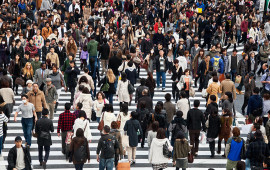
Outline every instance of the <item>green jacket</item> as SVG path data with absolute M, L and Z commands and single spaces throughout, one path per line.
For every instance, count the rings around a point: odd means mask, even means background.
M 97 48 L 99 43 L 98 42 L 94 40 L 90 40 L 90 41 L 87 45 L 87 50 L 89 54 L 90 58 L 92 56 L 97 56 Z
M 177 161 L 175 160 L 179 158 L 184 158 L 188 157 L 188 153 L 190 152 L 190 147 L 188 142 L 185 138 L 184 141 L 184 143 L 181 143 L 183 142 L 179 139 L 176 139 L 174 144 L 173 157 L 173 161 Z
M 32 61 L 31 64 L 33 68 L 33 72 L 35 75 L 35 71 L 40 68 L 41 62 L 39 61 Z
M 67 58 L 64 63 L 62 67 L 61 71 L 64 72 L 64 78 L 66 84 L 67 82 L 67 74 L 65 72 L 68 67 L 69 65 L 70 67 L 69 62 L 71 61 Z

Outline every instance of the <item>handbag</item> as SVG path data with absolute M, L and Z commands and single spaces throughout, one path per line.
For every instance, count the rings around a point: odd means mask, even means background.
M 194 97 L 195 95 L 195 91 L 193 87 L 190 87 L 189 90 L 189 96 Z
M 66 137 L 65 142 L 66 144 L 70 144 L 72 140 L 73 132 L 72 131 L 68 131 Z
M 97 119 L 96 112 L 93 108 L 92 110 L 91 119 L 92 121 L 96 121 Z
M 208 115 L 208 118 L 206 122 L 205 123 L 206 128 L 209 128 L 209 116 L 211 115 Z
M 129 137 L 130 136 L 124 135 L 122 137 L 122 146 L 125 147 L 129 147 Z
M 183 84 L 179 82 L 181 81 L 179 81 L 176 86 L 177 86 L 178 90 L 181 91 L 183 87 Z
M 128 90 L 129 94 L 133 94 L 135 91 L 135 90 L 132 84 L 131 85 L 129 81 L 128 88 Z
M 23 78 L 19 77 L 17 77 L 15 81 L 15 83 L 16 85 L 25 86 L 25 80 Z
M 142 65 L 141 67 L 147 70 L 148 70 L 148 64 L 146 60 L 145 60 Z
M 142 61 L 140 57 L 139 58 L 137 54 L 133 59 L 133 62 L 137 64 L 140 64 Z
M 193 153 L 188 153 L 188 163 L 193 163 L 194 162 L 194 158 L 192 154 Z
M 102 116 L 102 118 L 98 126 L 98 130 L 101 131 L 103 130 L 104 124 L 104 119 L 103 121 L 104 117 L 105 111 Z
M 240 84 L 242 77 L 243 76 L 238 75 L 237 77 L 236 75 L 235 83 L 236 83 Z
M 172 153 L 169 149 L 168 143 L 167 140 L 165 144 L 163 144 L 163 156 L 167 158 L 171 158 L 172 157 Z
M 103 84 L 102 88 L 101 86 L 101 91 L 106 92 L 108 92 L 110 87 L 109 83 L 107 82 L 107 78 L 105 78 L 106 80 L 105 84 Z
M 202 89 L 202 98 L 207 98 L 208 92 L 207 94 L 207 89 Z
M 37 132 L 36 134 L 33 130 L 32 132 L 32 136 L 35 138 L 37 138 L 38 134 L 37 136 Z
M 117 129 L 119 129 L 121 125 L 121 116 L 119 114 L 118 118 L 119 118 L 120 116 L 120 120 L 118 119 L 117 118 L 116 124 L 117 122 Z

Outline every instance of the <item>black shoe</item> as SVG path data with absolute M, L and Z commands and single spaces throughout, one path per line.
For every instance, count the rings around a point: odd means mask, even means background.
M 144 145 L 141 145 L 141 148 L 144 148 Z
M 221 154 L 221 152 L 219 151 L 217 151 L 217 154 Z
M 40 166 L 42 166 L 42 162 L 40 162 Z
M 212 155 L 209 157 L 214 158 L 214 155 Z
M 44 162 L 42 163 L 43 169 L 46 169 L 46 162 Z
M 226 157 L 224 153 L 222 156 L 222 157 Z

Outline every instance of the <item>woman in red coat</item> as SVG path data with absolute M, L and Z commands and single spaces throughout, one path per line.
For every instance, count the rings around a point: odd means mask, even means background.
M 156 21 L 154 27 L 155 33 L 157 33 L 159 28 L 163 28 L 163 25 L 161 21 L 161 17 L 160 19 L 159 17 L 157 23 Z

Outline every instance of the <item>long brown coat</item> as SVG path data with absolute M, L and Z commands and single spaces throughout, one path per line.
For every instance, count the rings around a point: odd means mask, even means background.
M 219 87 L 221 87 L 217 84 L 219 83 L 214 82 L 212 83 L 211 83 L 207 89 L 207 94 L 208 92 L 209 96 L 214 95 L 216 96 L 216 103 L 218 99 L 218 93 L 220 93 Z M 210 98 L 210 96 L 207 103 L 207 105 L 211 103 Z
M 35 94 L 33 90 L 32 90 L 27 93 L 28 99 L 29 97 L 29 102 L 33 104 L 35 107 L 35 111 L 38 112 L 42 112 L 42 108 L 47 108 L 47 104 L 46 102 L 44 93 L 38 89 L 37 93 Z
M 227 119 L 229 119 L 228 122 L 229 120 L 230 129 L 231 131 L 232 121 L 233 121 L 232 117 L 226 116 L 221 116 L 221 126 L 219 134 L 219 139 L 224 139 L 226 141 L 230 138 L 231 134 L 232 133 L 225 134 L 225 124 Z
M 120 156 L 122 157 L 123 156 L 123 152 L 122 139 L 121 135 L 119 130 L 114 129 L 113 128 L 110 132 L 111 135 L 115 136 L 117 140 L 119 143 L 119 151 L 118 151 Z
M 226 92 L 231 92 L 233 94 L 233 98 L 235 101 L 236 97 L 236 90 L 234 82 L 229 79 L 227 79 L 223 80 L 220 84 L 220 88 L 221 94 L 222 97 L 225 93 Z

